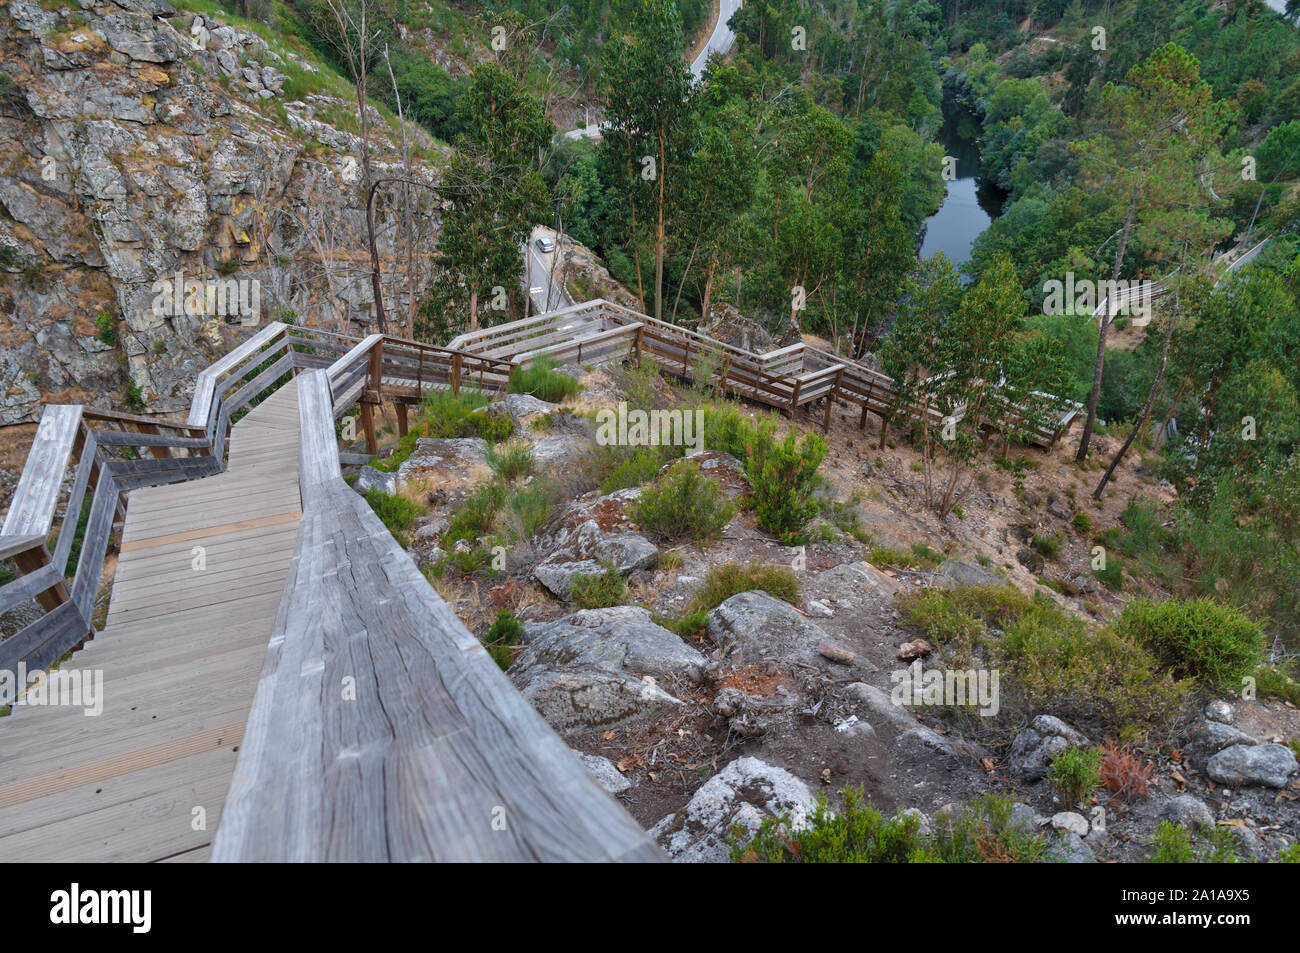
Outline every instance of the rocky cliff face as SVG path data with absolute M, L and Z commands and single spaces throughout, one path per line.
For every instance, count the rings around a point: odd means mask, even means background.
M 9 1 L 0 17 L 0 425 L 37 419 L 42 402 L 69 401 L 108 407 L 140 402 L 156 413 L 186 408 L 196 372 L 254 324 L 281 318 L 361 332 L 373 318 L 358 141 L 348 87 L 287 46 L 206 18 L 178 11 L 163 0 Z M 412 229 L 386 191 L 375 206 L 388 309 L 406 315 L 408 291 L 422 292 L 428 267 L 407 288 L 407 261 L 427 263 L 437 220 L 430 192 L 410 189 Z M 372 109 L 372 152 L 376 175 L 401 174 L 397 133 Z M 436 157 L 430 138 L 408 126 L 407 137 L 425 158 Z

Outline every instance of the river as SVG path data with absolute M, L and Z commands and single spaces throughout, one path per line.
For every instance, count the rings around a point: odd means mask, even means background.
M 939 210 L 927 219 L 925 234 L 918 256 L 923 259 L 941 251 L 957 266 L 969 261 L 974 241 L 1000 213 L 1006 196 L 1001 190 L 979 178 L 978 121 L 974 115 L 949 99 L 945 99 L 945 119 L 937 139 L 944 147 L 946 155 L 955 158 L 955 179 L 947 182 L 947 193 Z

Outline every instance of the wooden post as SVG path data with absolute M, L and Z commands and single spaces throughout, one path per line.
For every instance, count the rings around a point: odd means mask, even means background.
M 868 411 L 874 387 L 874 382 L 868 380 L 868 391 L 864 402 L 859 424 L 859 429 L 864 431 L 867 420 Z
M 50 564 L 50 555 L 44 545 L 15 554 L 12 558 L 21 575 L 27 575 Z M 42 608 L 48 612 L 55 609 L 68 600 L 68 593 L 65 584 L 61 581 L 50 588 L 38 593 L 35 598 Z M 75 532 L 77 517 L 68 513 L 60 532 Z
M 452 358 L 449 384 L 452 394 L 459 395 L 462 358 L 461 353 L 455 353 Z
M 399 401 L 395 405 L 399 433 L 399 437 L 405 437 L 408 433 L 408 410 L 405 401 Z
M 636 328 L 634 346 L 635 356 L 635 363 L 638 370 L 641 366 L 642 358 L 642 338 L 644 327 L 645 326 L 641 325 Z
M 378 453 L 378 446 L 374 418 L 374 409 L 382 398 L 382 377 L 381 370 L 383 342 L 380 341 L 372 348 L 368 357 L 368 389 L 363 393 L 360 405 L 364 436 L 368 453 L 372 455 Z
M 727 383 L 730 369 L 731 359 L 731 355 L 727 353 L 721 373 L 719 384 L 720 392 L 724 397 L 727 393 Z
M 687 336 L 684 343 L 683 370 L 683 376 L 689 380 L 690 378 L 689 360 L 690 356 L 690 338 Z
M 828 432 L 831 414 L 835 398 L 838 393 L 843 371 L 842 366 L 837 372 L 834 385 L 831 391 L 827 393 L 823 425 L 823 433 Z
M 796 378 L 793 391 L 790 400 L 789 415 L 793 420 L 798 404 L 798 400 L 802 384 L 802 381 Z
M 168 459 L 171 455 L 170 448 L 159 446 L 151 446 L 147 448 L 154 459 Z M 159 434 L 159 429 L 156 425 L 143 423 L 137 425 L 141 433 L 155 435 Z

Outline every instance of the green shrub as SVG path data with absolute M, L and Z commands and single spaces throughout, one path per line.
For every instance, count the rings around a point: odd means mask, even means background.
M 529 394 L 543 401 L 557 403 L 576 395 L 581 388 L 577 379 L 557 371 L 558 363 L 553 359 L 542 356 L 526 367 L 516 367 L 511 374 L 509 384 L 509 392 L 519 394 Z
M 1048 537 L 1034 535 L 1032 542 L 1032 547 L 1046 558 L 1055 559 L 1059 558 L 1063 545 L 1063 539 L 1058 533 Z
M 1111 556 L 1107 561 L 1105 568 L 1093 571 L 1096 578 L 1113 591 L 1123 591 L 1124 585 L 1123 564 L 1117 556 Z
M 608 494 L 622 489 L 640 486 L 652 481 L 663 466 L 673 455 L 673 448 L 662 446 L 643 445 L 630 448 L 611 446 L 602 446 L 598 450 L 616 462 L 600 480 L 599 486 L 601 494 Z
M 113 316 L 107 312 L 102 312 L 95 319 L 98 340 L 107 345 L 115 347 L 118 343 L 118 337 Z
M 776 423 L 771 417 L 749 418 L 733 407 L 726 404 L 707 409 L 704 416 L 705 446 L 730 453 L 742 462 L 746 475 L 754 489 L 753 497 L 758 524 L 763 529 L 788 542 L 796 542 L 804 525 L 818 510 L 813 495 L 818 486 L 818 469 L 828 450 L 826 442 L 819 434 L 808 434 L 800 442 L 793 430 L 781 442 L 775 438 Z
M 691 638 L 701 635 L 707 627 L 709 619 L 709 612 L 693 612 L 676 619 L 652 613 L 652 620 L 657 624 L 674 632 L 682 638 Z
M 1173 679 L 1142 646 L 1109 628 L 1094 630 L 1045 599 L 1037 599 L 1026 613 L 1009 622 L 993 653 L 1006 678 L 1009 674 L 1031 707 L 1050 708 L 1070 721 L 1095 725 L 1102 732 L 1117 736 L 1122 743 L 1144 741 L 1152 732 L 1163 735 L 1175 728 L 1191 693 L 1192 682 Z
M 1262 664 L 1255 669 L 1254 676 L 1256 680 L 1257 697 L 1262 698 L 1273 697 L 1287 701 L 1294 705 L 1300 706 L 1300 682 L 1278 666 L 1269 664 Z
M 482 640 L 490 655 L 503 671 L 507 669 L 513 660 L 511 649 L 523 636 L 525 631 L 523 624 L 509 610 L 501 609 Z
M 897 603 L 904 625 L 919 632 L 934 645 L 938 646 L 954 641 L 968 647 L 973 647 L 986 630 L 983 621 L 960 605 L 954 594 L 947 590 L 936 588 L 909 590 L 901 595 Z
M 1072 809 L 1079 804 L 1087 801 L 1100 782 L 1102 751 L 1093 747 L 1070 747 L 1056 756 L 1048 771 L 1048 778 L 1056 789 L 1066 809 Z
M 914 562 L 912 555 L 907 551 L 894 547 L 878 545 L 872 548 L 867 555 L 867 561 L 873 566 L 880 569 L 895 568 L 906 568 L 912 566 Z
M 143 411 L 145 407 L 142 388 L 134 380 L 128 379 L 124 386 L 123 398 L 126 405 L 129 409 L 137 413 Z
M 1155 830 L 1151 844 L 1152 852 L 1150 863 L 1237 863 L 1236 840 L 1228 827 L 1213 827 L 1196 837 L 1184 828 L 1169 821 L 1162 821 Z
M 392 534 L 400 541 L 404 541 L 406 535 L 412 527 L 416 518 L 425 512 L 425 508 L 419 504 L 400 496 L 386 493 L 376 488 L 371 488 L 366 494 L 365 498 L 372 509 Z
M 1090 532 L 1092 527 L 1092 522 L 1090 516 L 1084 512 L 1076 512 L 1072 518 L 1071 522 L 1076 531 L 1082 534 L 1086 534 Z
M 678 464 L 651 486 L 646 488 L 628 510 L 630 517 L 642 528 L 671 540 L 691 538 L 700 543 L 716 540 L 735 513 L 735 507 L 726 500 L 717 484 L 703 475 L 695 463 L 685 462 Z
M 796 435 L 792 430 L 780 444 L 759 437 L 753 444 L 746 471 L 752 485 L 756 516 L 759 527 L 788 542 L 795 542 L 804 525 L 816 512 L 816 505 L 811 498 L 818 469 L 827 452 L 827 442 L 818 434 L 807 434 L 801 443 L 796 441 Z
M 604 570 L 598 574 L 577 573 L 571 578 L 568 593 L 569 599 L 583 609 L 592 609 L 605 608 L 626 604 L 631 597 L 625 582 L 612 560 L 607 560 L 603 562 Z
M 421 401 L 418 420 L 398 443 L 391 454 L 373 463 L 375 468 L 384 472 L 396 472 L 400 466 L 415 450 L 417 440 L 421 438 L 482 438 L 490 444 L 503 443 L 509 439 L 515 426 L 507 415 L 490 413 L 479 409 L 487 407 L 489 401 L 488 396 L 473 388 L 462 388 L 457 395 L 449 391 L 433 390 L 427 392 Z
M 1193 678 L 1210 688 L 1234 692 L 1241 687 L 1241 678 L 1251 673 L 1260 662 L 1265 646 L 1264 636 L 1259 626 L 1238 610 L 1206 599 L 1159 601 L 1137 600 L 1126 607 L 1114 624 L 1116 631 L 1148 649 L 1164 667 L 1169 668 L 1178 678 Z
M 744 592 L 762 590 L 793 605 L 799 601 L 800 585 L 797 576 L 788 568 L 764 564 L 752 564 L 740 566 L 730 562 L 711 567 L 702 586 L 696 593 L 688 607 L 688 614 L 707 614 L 731 596 Z

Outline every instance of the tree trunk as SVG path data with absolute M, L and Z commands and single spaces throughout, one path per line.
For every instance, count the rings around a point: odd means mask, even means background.
M 1171 310 L 1163 338 L 1160 357 L 1154 378 L 1147 398 L 1139 418 L 1105 472 L 1093 494 L 1095 500 L 1101 500 L 1103 491 L 1138 434 L 1145 425 L 1150 414 L 1166 368 L 1174 327 L 1180 311 L 1180 296 L 1179 285 L 1175 284 L 1175 303 Z M 1184 248 L 1183 257 L 1185 262 L 1186 249 Z
M 1092 434 L 1094 429 L 1105 360 L 1105 349 L 1110 321 L 1110 313 L 1114 304 L 1108 297 L 1105 307 L 1099 317 L 1099 340 L 1094 369 L 1094 375 L 1088 403 L 1088 409 L 1079 449 L 1076 455 L 1076 462 L 1082 462 L 1086 459 Z M 1123 230 L 1113 266 L 1110 287 L 1113 289 L 1118 278 L 1133 222 L 1139 185 L 1135 182 L 1132 188 Z

